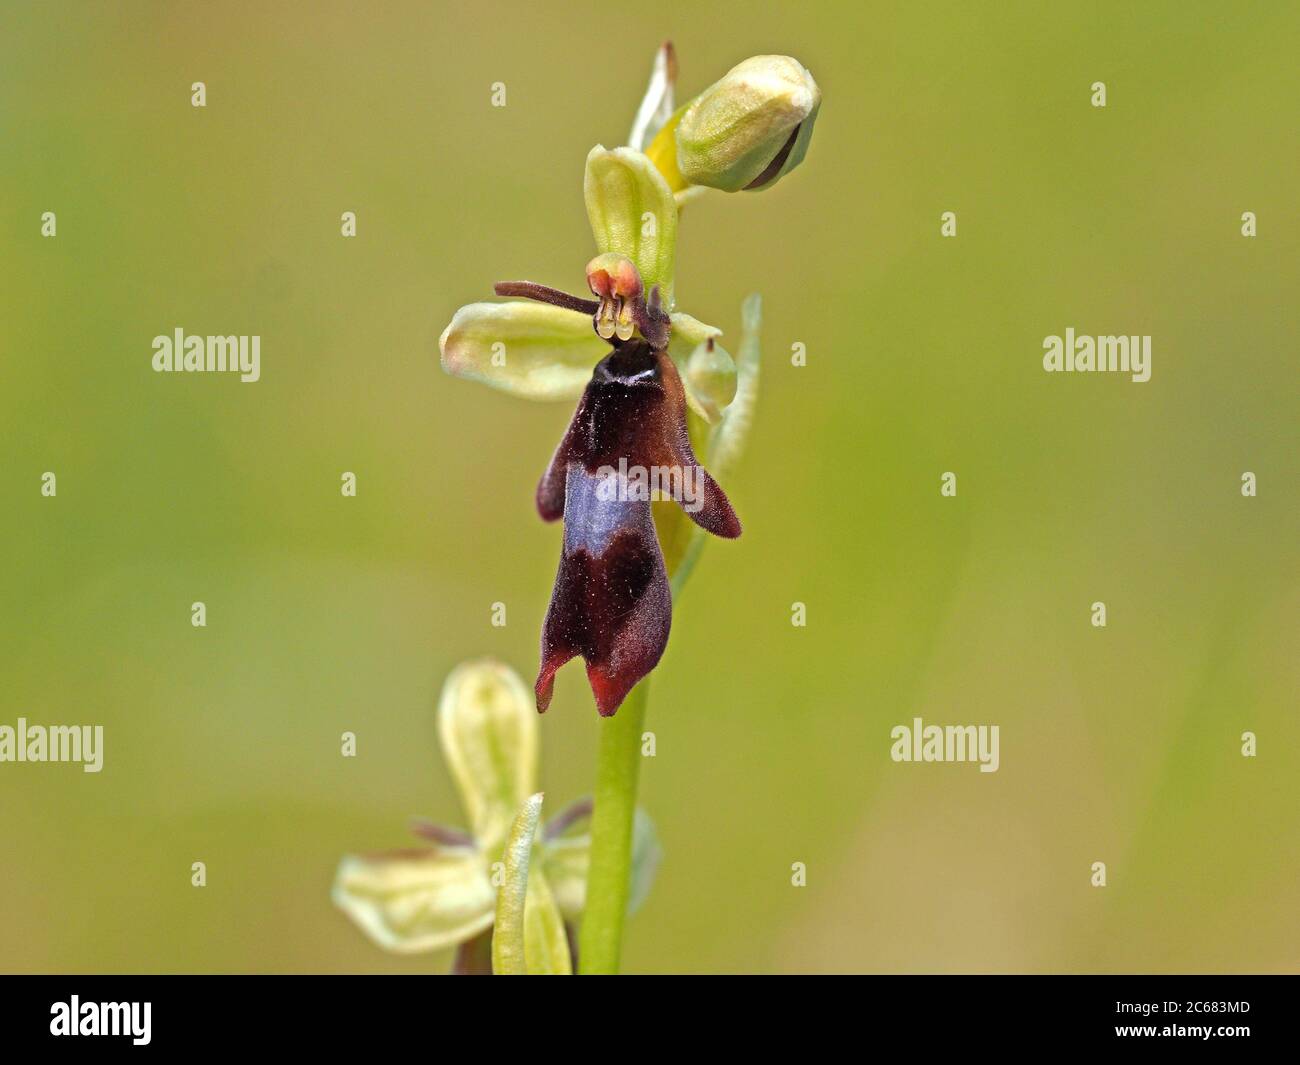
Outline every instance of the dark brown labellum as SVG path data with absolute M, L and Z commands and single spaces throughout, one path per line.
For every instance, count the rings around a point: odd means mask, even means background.
M 537 489 L 537 506 L 544 520 L 565 519 L 564 545 L 552 598 L 543 628 L 536 692 L 539 712 L 550 704 L 555 671 L 573 657 L 582 655 L 600 714 L 612 715 L 634 685 L 656 665 L 666 645 L 671 624 L 671 593 L 651 514 L 650 487 L 672 494 L 696 523 L 716 536 L 737 537 L 742 529 L 723 491 L 696 460 L 687 434 L 684 389 L 671 359 L 642 339 L 621 343 L 596 368 L 570 425 Z

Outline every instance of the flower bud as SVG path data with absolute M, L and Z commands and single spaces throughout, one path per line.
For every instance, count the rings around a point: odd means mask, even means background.
M 769 187 L 800 163 L 806 152 L 821 99 L 820 91 L 810 73 L 796 60 L 787 56 L 763 55 L 745 60 L 687 105 L 676 127 L 678 169 L 687 182 L 731 192 Z

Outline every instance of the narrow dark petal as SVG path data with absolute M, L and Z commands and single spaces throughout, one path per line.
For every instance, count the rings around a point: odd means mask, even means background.
M 594 808 L 594 800 L 590 795 L 573 802 L 548 822 L 543 828 L 543 838 L 549 841 L 560 837 L 575 824 L 590 817 Z
M 470 940 L 460 943 L 457 949 L 451 975 L 492 975 L 491 944 L 493 930 L 489 929 Z
M 536 504 L 543 521 L 552 522 L 563 516 L 567 467 L 575 448 L 580 445 L 581 426 L 585 424 L 588 399 L 584 393 L 570 423 L 537 487 Z
M 474 838 L 468 833 L 461 830 L 437 824 L 421 818 L 413 818 L 410 825 L 412 832 L 420 837 L 445 846 L 454 847 L 465 847 L 474 845 Z
M 619 344 L 597 367 L 565 435 L 537 489 L 537 506 L 544 519 L 566 518 L 563 551 L 541 639 L 541 664 L 535 688 L 539 712 L 550 706 L 555 671 L 575 656 L 583 657 L 600 714 L 612 715 L 632 688 L 656 665 L 665 648 L 671 624 L 671 595 L 652 517 L 649 492 L 636 471 L 669 470 L 683 490 L 677 500 L 698 525 L 720 536 L 736 537 L 742 530 L 725 494 L 698 462 L 689 444 L 684 389 L 671 359 L 642 339 Z
M 587 299 L 536 283 L 525 281 L 496 282 L 494 289 L 495 295 L 522 297 L 580 312 L 589 316 L 594 315 L 600 305 L 597 301 Z

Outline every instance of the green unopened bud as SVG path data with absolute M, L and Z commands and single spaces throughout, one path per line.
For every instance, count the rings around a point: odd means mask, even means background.
M 752 57 L 740 63 L 686 106 L 676 126 L 677 165 L 685 181 L 730 192 L 766 188 L 797 166 L 805 155 L 822 95 L 812 76 L 797 60 L 787 56 L 766 55 Z

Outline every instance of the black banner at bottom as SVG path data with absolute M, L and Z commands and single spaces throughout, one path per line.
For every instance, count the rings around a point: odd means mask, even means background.
M 581 1046 L 585 1026 L 606 1033 L 596 1045 L 607 1049 L 611 1025 L 644 1052 L 657 1045 L 674 1054 L 687 1044 L 697 1051 L 715 1043 L 733 1050 L 757 1037 L 770 1051 L 783 1035 L 812 1049 L 830 1036 L 852 1037 L 864 1051 L 901 1042 L 912 1049 L 1079 1048 L 1127 1045 L 1285 1050 L 1296 1046 L 1295 977 L 1279 976 L 849 976 L 836 988 L 821 978 L 704 977 L 709 981 L 730 980 L 731 988 L 680 987 L 651 978 L 586 983 L 580 993 L 559 983 L 513 982 L 490 988 L 482 982 L 415 977 L 291 976 L 11 976 L 0 982 L 0 1027 L 7 1058 L 16 1049 L 44 1052 L 69 1047 L 93 1053 L 113 1045 L 135 1052 L 291 1047 L 296 1056 L 319 1049 L 334 1054 L 355 1048 L 374 1055 L 388 1039 L 417 1040 L 433 1055 L 471 1039 L 504 1050 L 513 1039 L 544 1046 L 561 1026 L 566 1046 Z

